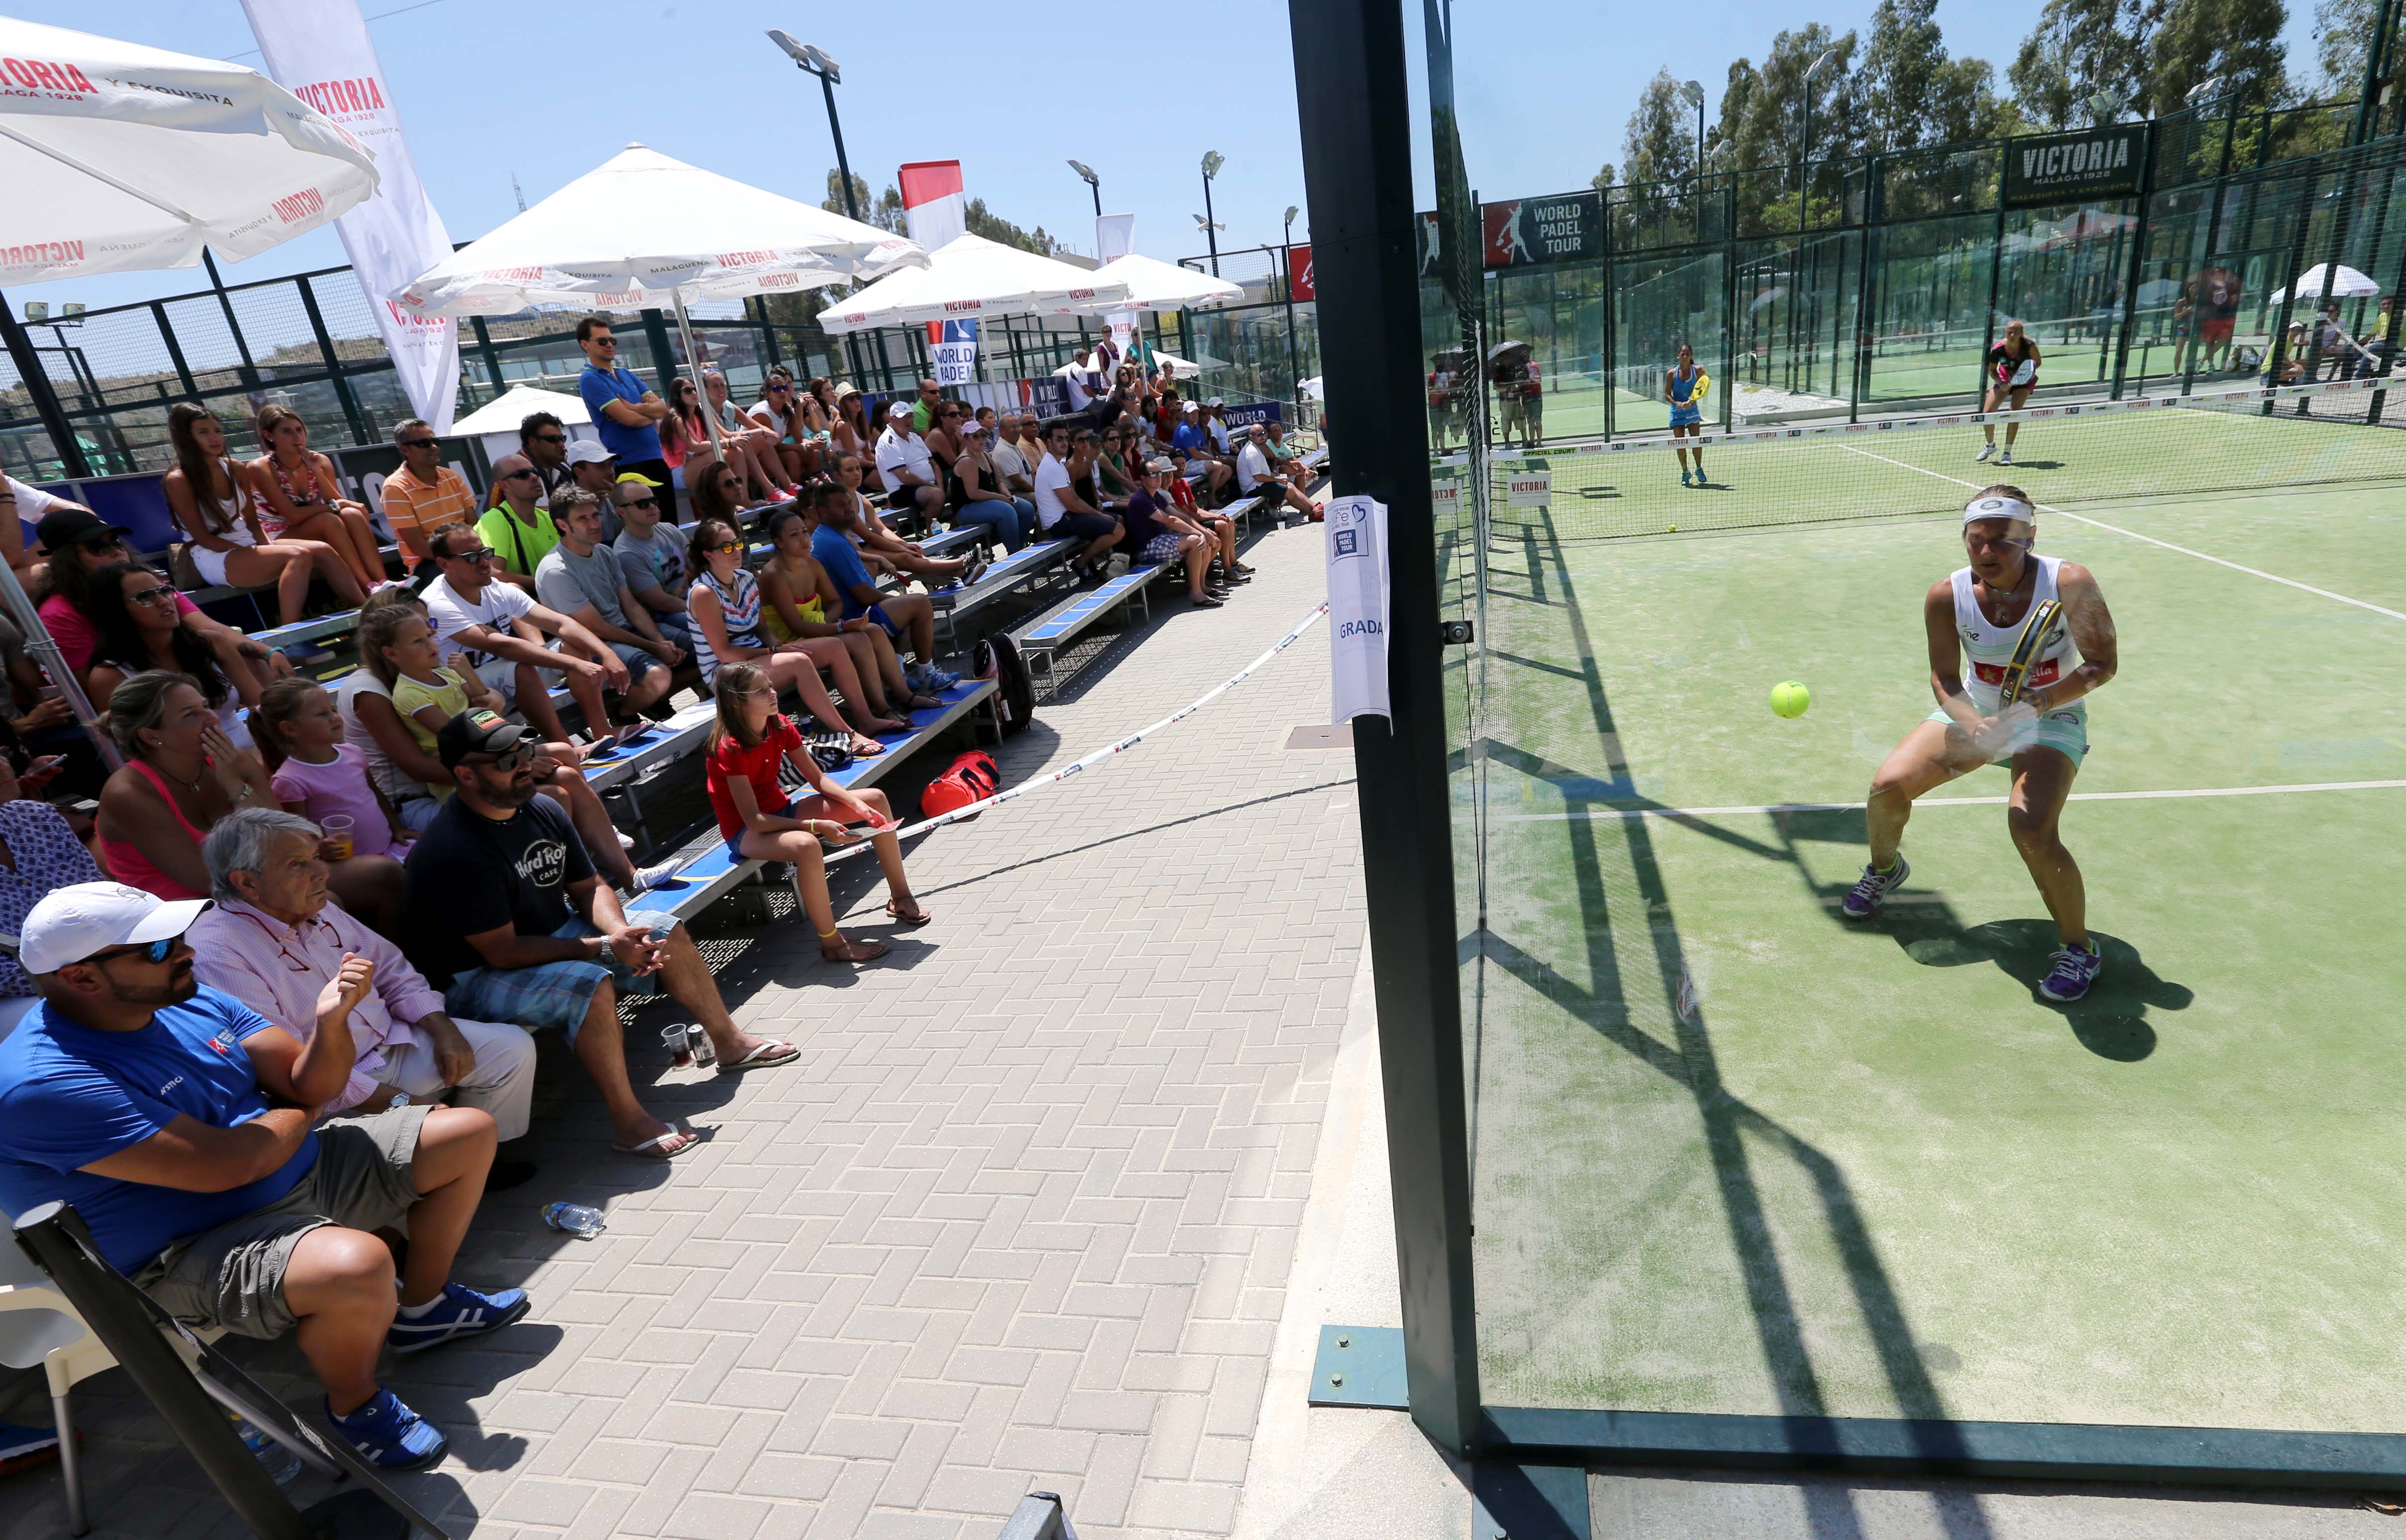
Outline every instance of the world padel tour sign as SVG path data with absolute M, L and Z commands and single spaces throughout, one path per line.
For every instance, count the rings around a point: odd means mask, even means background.
M 1481 205 L 1483 241 L 1482 266 L 1487 268 L 1593 259 L 1600 254 L 1602 224 L 1601 200 L 1593 191 Z
M 2008 142 L 2002 197 L 2008 207 L 2045 205 L 2136 195 L 2140 191 L 2147 145 L 2146 124 L 2125 124 L 2063 134 L 2017 137 Z

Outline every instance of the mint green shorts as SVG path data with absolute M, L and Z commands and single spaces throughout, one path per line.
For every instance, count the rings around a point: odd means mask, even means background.
M 2022 726 L 2007 748 L 1991 758 L 1990 764 L 2009 764 L 2015 755 L 2029 747 L 2046 747 L 2063 754 L 2077 770 L 2083 763 L 2088 748 L 2085 702 L 2075 702 L 2071 706 L 2047 713 Z M 1954 719 L 1942 708 L 1934 708 L 1924 720 L 1955 727 Z

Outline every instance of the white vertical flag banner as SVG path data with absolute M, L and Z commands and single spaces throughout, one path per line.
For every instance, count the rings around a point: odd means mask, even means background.
M 1344 726 L 1362 713 L 1391 717 L 1387 655 L 1389 599 L 1386 506 L 1368 496 L 1356 494 L 1334 499 L 1326 504 L 1324 523 L 1332 664 L 1332 726 Z
M 243 0 L 271 78 L 339 125 L 374 154 L 381 181 L 375 194 L 337 219 L 337 228 L 413 410 L 443 435 L 451 431 L 460 378 L 456 322 L 414 316 L 389 298 L 451 254 L 451 241 L 414 167 L 390 90 L 356 0 Z

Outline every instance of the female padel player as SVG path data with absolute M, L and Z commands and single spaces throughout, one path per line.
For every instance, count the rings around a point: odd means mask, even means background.
M 2003 335 L 1988 349 L 1988 382 L 1981 410 L 1986 414 L 2000 411 L 2009 402 L 2011 409 L 2021 410 L 2035 386 L 2041 360 L 2039 346 L 2028 335 L 2021 319 L 2008 319 Z M 1985 442 L 1974 460 L 1987 461 L 1997 451 L 1994 424 L 1983 424 Z M 2007 424 L 2005 445 L 1998 463 L 2012 465 L 2012 450 L 2020 425 L 2017 420 Z
M 2059 929 L 2062 943 L 2039 991 L 2052 1001 L 2074 1001 L 2087 992 L 2102 967 L 2102 954 L 2087 931 L 2083 876 L 2059 835 L 2059 819 L 2088 746 L 2085 698 L 2115 676 L 2118 646 L 2112 618 L 2091 572 L 2077 564 L 2032 553 L 2035 512 L 2026 493 L 2012 485 L 1995 485 L 1981 491 L 1965 508 L 1961 533 L 1970 564 L 1932 586 L 1923 600 L 1931 681 L 1938 708 L 1904 738 L 1876 772 L 1866 811 L 1871 860 L 1841 905 L 1847 919 L 1871 919 L 1910 869 L 1898 849 L 1915 798 L 1990 762 L 2011 765 L 2008 829 Z M 2001 690 L 2025 623 L 2037 604 L 2059 600 L 2064 623 L 2031 660 L 2018 701 L 2003 706 Z M 1968 655 L 1972 677 L 1960 671 Z
M 1670 429 L 1674 440 L 1701 437 L 1701 404 L 1709 389 L 1709 378 L 1696 367 L 1691 346 L 1682 342 L 1677 350 L 1677 366 L 1665 373 L 1663 397 L 1670 405 Z M 1706 486 L 1701 444 L 1695 449 L 1675 448 L 1680 463 L 1682 486 Z M 1689 466 L 1691 452 L 1694 459 L 1693 480 L 1691 484 Z

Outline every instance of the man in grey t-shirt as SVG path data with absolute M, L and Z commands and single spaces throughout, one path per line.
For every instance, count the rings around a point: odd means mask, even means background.
M 618 482 L 612 498 L 623 529 L 611 546 L 619 560 L 625 583 L 638 604 L 648 612 L 664 637 L 690 652 L 693 643 L 687 612 L 686 537 L 662 516 L 663 504 L 653 485 L 640 477 L 629 477 Z
M 644 713 L 682 683 L 698 683 L 700 673 L 689 667 L 686 650 L 663 638 L 646 609 L 633 599 L 616 553 L 600 546 L 601 523 L 598 499 L 578 487 L 556 494 L 549 514 L 560 532 L 560 544 L 541 559 L 534 576 L 539 601 L 578 621 L 604 643 L 627 667 L 630 681 L 622 697 L 621 709 L 630 713 Z M 678 678 L 680 665 L 686 665 L 689 679 Z

